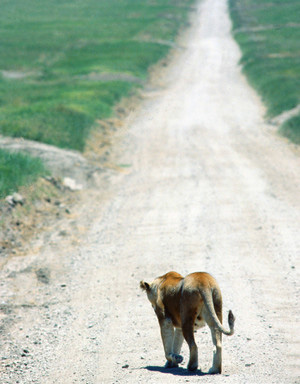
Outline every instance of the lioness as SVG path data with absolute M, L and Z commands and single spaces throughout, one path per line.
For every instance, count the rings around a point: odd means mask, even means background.
M 159 321 L 162 340 L 167 361 L 165 367 L 169 368 L 176 367 L 182 362 L 183 358 L 179 353 L 184 339 L 187 341 L 190 352 L 190 357 L 188 367 L 190 371 L 196 370 L 198 366 L 198 350 L 195 342 L 194 335 L 195 330 L 204 326 L 206 322 L 210 328 L 212 336 L 212 341 L 216 348 L 213 359 L 213 364 L 209 372 L 213 374 L 222 372 L 222 332 L 226 335 L 233 335 L 234 331 L 234 323 L 235 319 L 233 313 L 229 311 L 228 318 L 228 322 L 230 330 L 226 330 L 222 325 L 222 298 L 220 289 L 216 281 L 210 274 L 202 272 L 191 273 L 184 278 L 178 273 L 172 271 L 157 278 L 150 284 L 141 280 L 140 285 L 141 289 L 145 290 Z

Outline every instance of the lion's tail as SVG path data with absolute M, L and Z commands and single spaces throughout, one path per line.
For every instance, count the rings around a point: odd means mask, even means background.
M 212 295 L 212 291 L 210 290 L 206 290 L 201 292 L 201 295 L 208 311 L 217 329 L 224 334 L 230 336 L 234 334 L 234 326 L 235 318 L 231 310 L 229 310 L 228 317 L 228 323 L 230 330 L 226 330 L 221 323 L 216 314 L 213 302 Z

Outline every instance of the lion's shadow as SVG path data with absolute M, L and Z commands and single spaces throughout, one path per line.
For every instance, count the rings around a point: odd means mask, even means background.
M 178 376 L 203 376 L 210 375 L 209 373 L 203 372 L 199 370 L 193 371 L 189 371 L 185 368 L 180 367 L 176 368 L 166 368 L 162 366 L 147 366 L 143 368 L 149 371 L 156 372 L 157 372 L 175 375 Z

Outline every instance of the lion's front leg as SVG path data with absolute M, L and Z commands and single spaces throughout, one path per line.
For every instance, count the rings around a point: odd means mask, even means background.
M 177 367 L 179 363 L 181 363 L 184 358 L 177 353 L 180 342 L 180 335 L 178 335 L 176 331 L 174 333 L 174 328 L 171 319 L 166 318 L 160 321 L 161 335 L 164 348 L 165 354 L 167 361 L 165 367 L 170 368 Z M 174 345 L 176 349 L 176 353 L 173 348 Z M 179 349 L 180 350 L 182 343 L 182 341 Z

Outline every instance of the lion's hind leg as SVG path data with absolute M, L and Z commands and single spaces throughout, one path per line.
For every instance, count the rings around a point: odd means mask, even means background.
M 184 338 L 181 329 L 175 328 L 174 336 L 173 338 L 173 342 L 172 353 L 170 354 L 172 357 L 172 361 L 171 363 L 168 359 L 165 365 L 166 368 L 175 368 L 183 361 L 183 357 L 180 355 L 180 351 L 183 343 Z
M 184 337 L 188 344 L 190 352 L 190 356 L 188 366 L 188 370 L 193 371 L 197 369 L 198 367 L 198 349 L 195 341 L 194 334 L 193 326 L 194 324 L 194 320 L 190 321 L 187 321 L 184 323 L 182 328 Z
M 213 344 L 215 348 L 213 355 L 213 362 L 212 366 L 209 371 L 210 374 L 220 374 L 222 371 L 222 332 L 216 329 L 215 325 L 211 317 L 207 311 L 204 311 L 204 315 L 206 322 L 210 328 L 212 339 Z M 214 291 L 213 299 L 214 309 L 219 320 L 222 325 L 222 299 L 221 294 L 218 289 Z
M 211 328 L 212 341 L 216 349 L 214 352 L 213 359 L 213 364 L 209 371 L 210 374 L 220 374 L 222 371 L 222 333 L 219 331 L 213 328 Z
M 197 314 L 199 311 L 199 294 L 195 292 L 189 292 L 187 295 L 183 295 L 181 303 L 182 307 L 181 318 L 183 335 L 189 347 L 190 355 L 188 366 L 188 370 L 193 371 L 198 368 L 198 349 L 195 341 L 194 334 L 194 326 Z
M 183 357 L 177 353 L 178 348 L 180 352 L 182 343 L 180 335 L 181 334 L 177 332 L 177 328 L 174 333 L 174 328 L 171 319 L 165 319 L 160 322 L 162 340 L 164 346 L 165 354 L 167 361 L 164 368 L 174 368 L 179 366 L 177 365 L 183 361 Z M 174 350 L 174 345 L 176 349 L 176 353 Z
M 179 328 L 175 328 L 173 343 L 173 353 L 174 353 L 179 355 L 180 353 L 184 338 L 183 335 L 182 330 Z

